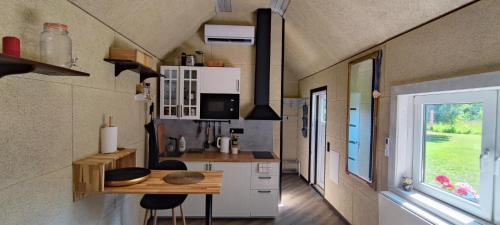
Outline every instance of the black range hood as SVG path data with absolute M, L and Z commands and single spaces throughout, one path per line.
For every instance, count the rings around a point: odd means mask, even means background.
M 255 87 L 254 101 L 255 105 L 251 112 L 246 116 L 245 120 L 281 120 L 280 116 L 269 106 L 270 70 L 270 60 L 271 38 L 271 9 L 258 9 L 257 12 L 256 43 Z

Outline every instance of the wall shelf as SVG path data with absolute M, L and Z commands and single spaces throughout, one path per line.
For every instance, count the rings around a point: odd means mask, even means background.
M 104 192 L 104 176 L 106 170 L 130 167 L 136 167 L 136 149 L 122 149 L 124 150 L 119 150 L 115 153 L 105 154 L 96 154 L 92 156 L 73 162 L 73 197 L 74 201 L 78 201 L 90 193 L 95 192 Z
M 4 54 L 0 54 L 0 78 L 9 75 L 28 73 L 32 72 L 35 73 L 53 76 L 90 76 L 90 74 L 66 68 L 48 64 L 30 60 L 26 59 L 9 56 Z
M 161 74 L 137 62 L 130 60 L 122 60 L 105 58 L 104 61 L 111 63 L 115 65 L 115 76 L 119 76 L 122 71 L 129 70 L 136 72 L 140 74 L 140 82 L 142 83 L 145 79 L 153 77 L 159 77 L 162 75 Z

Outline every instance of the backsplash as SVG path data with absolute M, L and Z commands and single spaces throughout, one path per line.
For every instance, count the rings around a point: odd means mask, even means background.
M 229 128 L 244 128 L 244 134 L 238 134 L 240 142 L 240 149 L 243 151 L 273 151 L 273 121 L 239 120 L 232 120 L 230 124 L 226 122 L 221 122 L 221 132 L 222 136 L 230 136 Z M 187 148 L 203 148 L 203 144 L 206 140 L 206 128 L 209 122 L 196 122 L 189 120 L 158 120 L 157 123 L 161 123 L 165 125 L 165 132 L 164 137 L 173 137 L 179 139 L 181 135 L 185 137 L 187 144 Z M 219 126 L 216 122 L 215 131 L 216 135 Z M 214 122 L 211 122 L 211 126 L 214 127 Z M 167 139 L 164 143 L 168 143 Z

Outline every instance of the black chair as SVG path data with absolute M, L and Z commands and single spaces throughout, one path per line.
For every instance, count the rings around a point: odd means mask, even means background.
M 184 225 L 186 225 L 185 217 L 183 213 L 182 204 L 188 196 L 186 195 L 175 195 L 153 194 L 147 194 L 142 197 L 140 204 L 144 209 L 145 207 L 146 211 L 144 221 L 144 225 L 146 225 L 148 217 L 148 212 L 150 212 L 150 216 L 154 217 L 154 225 L 157 225 L 157 210 L 161 210 L 172 209 L 172 220 L 174 225 L 176 224 L 175 208 L 179 206 L 183 222 Z M 183 162 L 175 160 L 170 160 L 159 162 L 159 158 L 158 156 L 159 152 L 157 147 L 155 127 L 153 120 L 144 126 L 149 134 L 149 145 L 148 164 L 148 168 L 154 170 L 187 170 L 187 166 Z

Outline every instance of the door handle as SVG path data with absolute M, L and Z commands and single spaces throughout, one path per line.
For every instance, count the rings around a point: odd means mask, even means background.
M 271 193 L 271 191 L 263 191 L 259 190 L 258 193 Z
M 493 151 L 490 148 L 486 148 L 482 154 L 481 152 L 480 159 L 480 172 L 491 172 L 491 168 L 489 165 L 493 164 L 494 163 L 495 165 L 493 167 L 495 174 L 496 172 L 496 158 L 490 156 L 490 154 L 491 156 Z M 490 168 L 489 170 L 486 170 L 486 168 Z
M 497 156 L 495 159 L 495 170 L 494 175 L 496 176 L 500 176 L 500 156 Z
M 239 80 L 236 80 L 236 91 L 239 92 Z
M 271 179 L 273 177 L 257 177 L 260 179 Z

